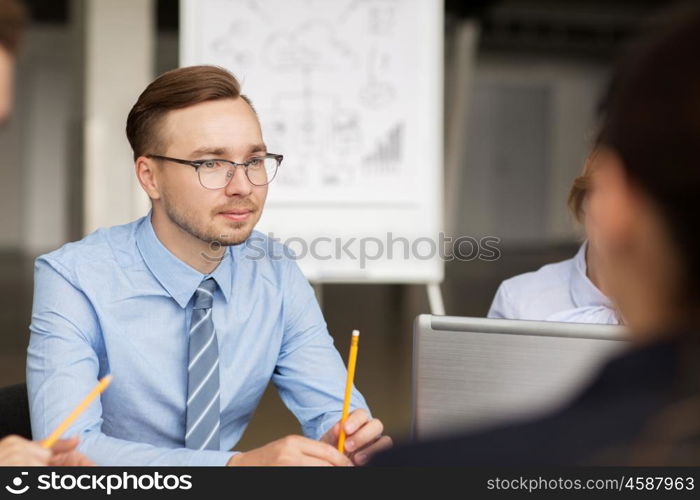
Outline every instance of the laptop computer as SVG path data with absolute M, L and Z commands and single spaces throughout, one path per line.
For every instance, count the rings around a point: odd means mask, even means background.
M 413 400 L 413 435 L 419 439 L 496 424 L 553 410 L 564 403 L 586 384 L 603 362 L 625 347 L 624 327 L 605 325 L 421 315 L 414 321 Z

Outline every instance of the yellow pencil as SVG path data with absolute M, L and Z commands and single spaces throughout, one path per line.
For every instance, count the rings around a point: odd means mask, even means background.
M 71 413 L 53 432 L 49 437 L 44 440 L 41 444 L 43 448 L 48 449 L 52 447 L 65 431 L 73 422 L 89 405 L 93 400 L 105 390 L 112 380 L 112 375 L 107 375 L 101 379 L 97 385 Z
M 350 350 L 348 362 L 348 368 L 346 385 L 342 415 L 340 427 L 340 432 L 338 442 L 338 450 L 342 453 L 344 452 L 345 436 L 344 426 L 348 417 L 351 399 L 352 389 L 356 364 L 358 349 L 359 338 L 360 332 L 357 330 L 353 330 L 352 334 Z

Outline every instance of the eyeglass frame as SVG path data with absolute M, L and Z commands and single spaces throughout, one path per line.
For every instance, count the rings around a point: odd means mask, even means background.
M 198 180 L 204 189 L 212 190 L 225 189 L 234 177 L 232 176 L 225 185 L 219 188 L 210 188 L 204 185 L 199 174 L 199 168 L 206 162 L 213 161 L 226 163 L 232 165 L 234 176 L 236 167 L 243 166 L 246 178 L 251 185 L 258 187 L 269 185 L 275 178 L 284 156 L 279 154 L 267 153 L 261 156 L 256 156 L 245 162 L 241 163 L 219 158 L 209 158 L 201 160 L 188 160 L 175 158 L 161 155 L 149 154 L 144 155 L 145 157 L 158 160 L 169 161 L 193 167 L 197 173 Z M 277 165 L 275 171 L 275 175 L 265 184 L 256 184 L 251 181 L 248 172 L 248 167 L 253 160 L 271 158 L 277 160 Z

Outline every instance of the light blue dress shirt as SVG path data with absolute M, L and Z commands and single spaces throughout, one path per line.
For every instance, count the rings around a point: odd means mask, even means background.
M 488 318 L 496 318 L 606 324 L 618 324 L 619 320 L 612 303 L 587 277 L 586 254 L 587 243 L 583 243 L 575 257 L 561 262 L 546 265 L 535 271 L 516 276 L 504 281 L 499 287 L 488 314 Z
M 222 261 L 211 275 L 203 275 L 181 261 L 160 243 L 147 216 L 129 224 L 96 231 L 79 242 L 70 243 L 36 260 L 34 300 L 27 365 L 27 376 L 33 437 L 38 440 L 47 437 L 105 374 L 114 375 L 111 387 L 74 422 L 66 435 L 81 435 L 79 449 L 99 465 L 225 465 L 244 431 L 270 379 L 286 405 L 300 421 L 304 435 L 318 440 L 341 416 L 347 370 L 333 343 L 312 290 L 294 260 L 285 256 L 281 246 L 255 231 L 245 244 L 229 247 Z M 221 424 L 219 450 L 194 451 L 184 448 L 187 391 L 188 331 L 192 309 L 192 296 L 203 279 L 210 276 L 218 282 L 212 312 L 219 343 Z M 351 408 L 368 408 L 362 396 L 354 390 Z

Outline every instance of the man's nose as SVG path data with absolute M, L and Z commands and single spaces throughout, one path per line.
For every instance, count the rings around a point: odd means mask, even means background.
M 225 189 L 228 196 L 236 196 L 236 195 L 245 197 L 251 193 L 253 187 L 248 179 L 243 166 L 236 166 L 233 172 L 233 176 Z

